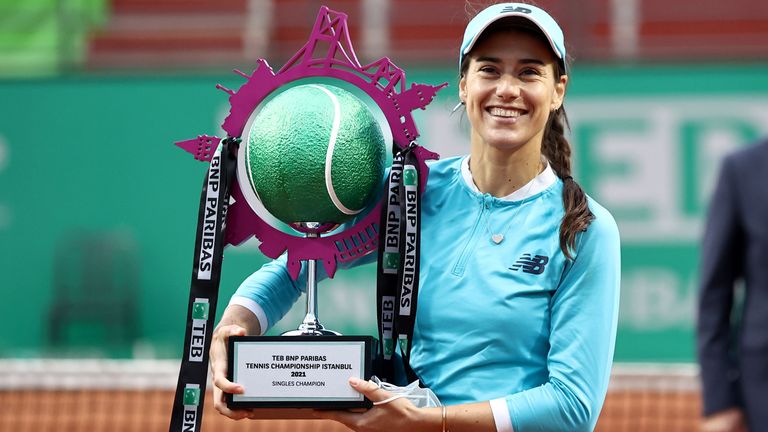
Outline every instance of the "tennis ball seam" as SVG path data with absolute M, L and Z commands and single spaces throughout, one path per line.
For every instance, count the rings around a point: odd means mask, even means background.
M 311 87 L 318 89 L 328 96 L 332 103 L 334 111 L 334 115 L 328 145 L 326 151 L 324 174 L 325 183 L 328 194 L 335 207 L 344 214 L 351 215 L 357 214 L 363 209 L 354 210 L 347 208 L 341 201 L 336 193 L 333 185 L 332 170 L 332 163 L 334 151 L 338 136 L 341 120 L 341 108 L 337 96 L 325 88 L 317 85 L 311 85 Z

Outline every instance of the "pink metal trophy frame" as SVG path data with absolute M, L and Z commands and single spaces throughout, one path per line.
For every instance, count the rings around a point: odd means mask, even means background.
M 241 137 L 252 113 L 267 96 L 285 84 L 301 79 L 314 77 L 339 79 L 355 86 L 367 94 L 380 108 L 391 130 L 394 145 L 404 149 L 418 137 L 419 133 L 411 113 L 416 108 L 424 109 L 447 83 L 437 86 L 422 84 L 413 84 L 406 90 L 405 72 L 385 57 L 363 67 L 357 59 L 348 33 L 346 14 L 321 6 L 308 42 L 275 74 L 265 59 L 259 59 L 257 67 L 250 76 L 238 70 L 234 72 L 247 79 L 237 92 L 217 84 L 217 88 L 229 94 L 230 111 L 222 125 L 229 137 Z M 381 206 L 381 201 L 362 219 L 344 231 L 324 237 L 307 237 L 292 235 L 275 228 L 259 216 L 249 204 L 240 187 L 250 187 L 236 182 L 232 185 L 232 201 L 227 213 L 225 245 L 240 245 L 253 235 L 261 241 L 260 249 L 266 256 L 275 259 L 288 250 L 287 262 L 290 275 L 294 280 L 298 277 L 302 260 L 321 260 L 328 277 L 334 277 L 338 262 L 352 261 L 376 249 L 378 241 L 377 233 Z M 190 153 L 198 160 L 210 162 L 215 150 L 222 138 L 205 135 L 193 139 L 177 142 L 178 146 Z M 414 151 L 421 167 L 422 178 L 418 183 L 425 186 L 427 174 L 426 160 L 439 158 L 437 154 L 417 145 Z

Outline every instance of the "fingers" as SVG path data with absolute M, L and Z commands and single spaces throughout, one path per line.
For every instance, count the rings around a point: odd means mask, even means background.
M 379 388 L 376 384 L 371 381 L 362 380 L 356 377 L 351 377 L 349 380 L 349 384 L 357 391 L 365 396 L 373 402 L 375 402 L 386 399 L 392 396 L 392 394 Z
M 366 394 L 379 389 L 379 388 L 374 382 L 370 381 L 363 380 L 353 376 L 349 378 L 349 384 L 358 391 L 364 394 Z
M 245 329 L 236 325 L 228 325 L 217 328 L 213 336 L 210 351 L 210 365 L 212 376 L 212 381 L 214 386 L 227 393 L 241 394 L 244 393 L 244 388 L 240 385 L 232 382 L 227 379 L 227 366 L 228 362 L 227 355 L 227 342 L 230 336 L 243 336 L 247 333 Z
M 350 428 L 356 430 L 362 419 L 363 413 L 358 413 L 340 410 L 314 410 L 313 415 L 319 419 L 332 420 L 341 423 Z M 356 377 L 351 377 L 348 382 L 354 389 L 373 401 L 381 400 L 389 397 L 389 393 L 380 389 L 377 385 L 372 382 L 362 380 Z
M 212 381 L 215 387 L 227 393 L 236 394 L 242 394 L 246 391 L 242 385 L 229 381 L 223 374 L 219 374 L 214 376 Z
M 234 420 L 241 420 L 249 417 L 250 413 L 248 410 L 232 410 L 227 407 L 224 392 L 220 389 L 214 386 L 213 391 L 214 407 L 217 411 L 223 415 L 228 417 Z
M 226 325 L 218 327 L 214 332 L 210 350 L 210 367 L 212 376 L 214 408 L 220 413 L 225 416 L 235 420 L 242 420 L 251 416 L 251 410 L 232 410 L 226 405 L 225 393 L 240 394 L 244 393 L 244 387 L 227 379 L 228 360 L 227 347 L 228 340 L 230 336 L 242 336 L 246 335 L 246 329 L 236 325 Z
M 373 382 L 362 380 L 356 377 L 350 377 L 349 382 L 350 386 L 373 402 L 385 401 L 382 405 L 375 406 L 369 410 L 361 413 L 341 410 L 316 410 L 312 412 L 316 418 L 336 421 L 355 431 L 381 429 L 381 425 L 390 423 L 394 419 L 403 418 L 413 406 L 406 398 L 393 397 L 393 394 L 382 389 Z M 395 428 L 391 430 L 399 430 Z

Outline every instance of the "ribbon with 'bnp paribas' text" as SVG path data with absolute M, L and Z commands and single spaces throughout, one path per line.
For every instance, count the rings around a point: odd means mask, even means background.
M 413 143 L 406 148 L 395 154 L 384 192 L 384 203 L 380 220 L 377 280 L 377 304 L 379 335 L 379 349 L 382 361 L 381 378 L 390 382 L 394 382 L 395 368 L 394 361 L 396 344 L 398 342 L 407 379 L 410 383 L 418 378 L 410 366 L 410 358 L 415 320 L 419 282 L 420 226 L 421 195 L 419 191 L 419 163 L 413 151 L 417 144 Z
M 225 238 L 226 215 L 230 197 L 231 186 L 235 178 L 237 149 L 240 143 L 239 139 L 228 138 L 221 141 L 212 158 L 203 185 L 200 201 L 191 286 L 187 312 L 186 331 L 178 381 L 172 410 L 169 432 L 198 432 L 201 428 L 204 402 L 207 380 L 210 343 L 214 324 L 219 287 Z

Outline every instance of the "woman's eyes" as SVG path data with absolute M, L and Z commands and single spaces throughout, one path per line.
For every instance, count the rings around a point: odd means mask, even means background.
M 542 74 L 541 73 L 538 69 L 532 68 L 525 68 L 519 73 L 522 75 L 533 75 L 537 76 Z
M 481 66 L 478 70 L 479 72 L 486 73 L 492 73 L 496 72 L 496 69 L 494 67 L 490 66 Z
M 523 77 L 538 76 L 542 75 L 542 73 L 539 69 L 530 67 L 522 68 L 518 73 L 518 75 Z M 498 74 L 498 68 L 491 66 L 480 66 L 477 71 L 484 74 Z

